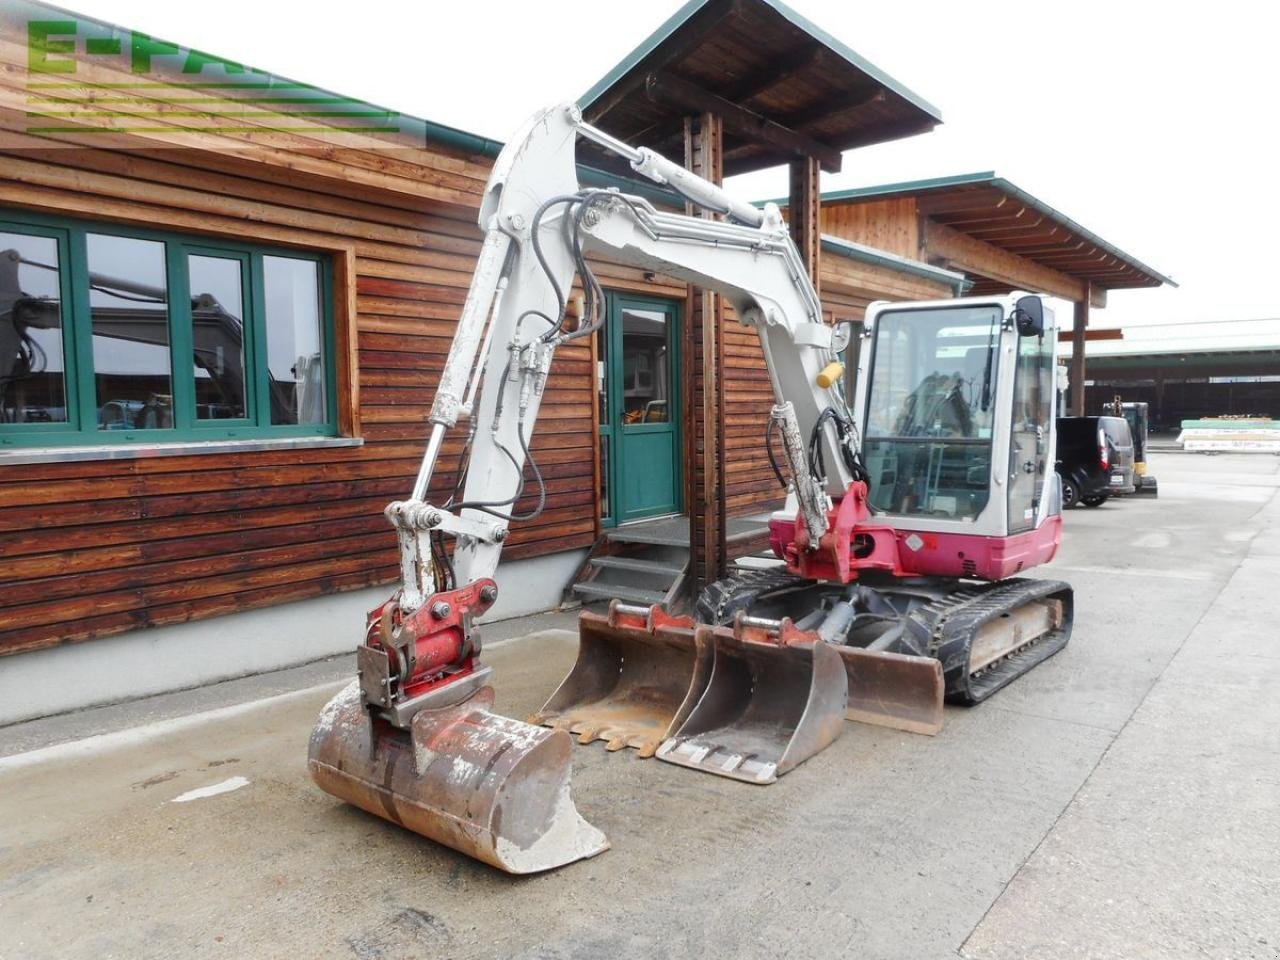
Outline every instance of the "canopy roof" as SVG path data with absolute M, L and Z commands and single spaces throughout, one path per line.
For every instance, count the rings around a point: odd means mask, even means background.
M 840 151 L 926 132 L 942 121 L 939 110 L 778 0 L 690 0 L 579 100 L 586 119 L 631 144 L 647 146 L 673 157 L 681 155 L 684 118 L 703 112 L 717 112 L 724 120 L 724 174 L 728 176 L 782 164 L 799 156 L 816 156 L 826 170 L 840 169 Z
M 915 197 L 919 214 L 978 240 L 1105 289 L 1177 286 L 1173 281 L 1006 180 L 989 171 L 978 173 L 842 190 L 822 194 L 823 205 L 869 202 L 893 198 Z

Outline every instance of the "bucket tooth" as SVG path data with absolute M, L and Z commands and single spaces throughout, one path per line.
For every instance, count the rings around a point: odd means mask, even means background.
M 846 670 L 836 649 L 812 635 L 799 633 L 784 619 L 777 637 L 741 628 L 698 626 L 695 638 L 711 660 L 711 674 L 706 689 L 675 734 L 663 742 L 657 752 L 658 759 L 749 782 L 766 785 L 826 747 L 838 737 L 844 724 L 847 696 Z
M 943 727 L 944 683 L 941 663 L 935 658 L 861 649 L 856 647 L 836 646 L 836 650 L 844 663 L 848 684 L 848 701 L 846 716 L 848 720 L 888 727 L 918 734 L 935 735 Z
M 612 602 L 607 616 L 586 611 L 579 616 L 579 655 L 570 673 L 540 711 L 529 721 L 574 733 L 581 744 L 604 739 L 610 752 L 633 746 L 642 758 L 652 756 L 662 741 L 678 728 L 702 692 L 710 672 L 709 655 L 695 641 L 693 619 L 666 614 L 660 607 L 638 608 Z
M 308 768 L 321 789 L 364 810 L 509 873 L 528 875 L 602 853 L 609 845 L 605 835 L 580 816 L 570 796 L 570 739 L 564 731 L 543 729 L 491 712 L 493 689 L 486 686 L 458 705 L 418 711 L 405 731 L 374 717 L 362 702 L 357 680 L 338 693 L 322 711 L 310 742 Z

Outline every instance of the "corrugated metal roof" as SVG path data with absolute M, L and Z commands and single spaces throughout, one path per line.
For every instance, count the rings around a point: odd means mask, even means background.
M 1267 351 L 1280 351 L 1280 318 L 1258 318 L 1248 320 L 1123 326 L 1123 339 L 1091 340 L 1086 342 L 1086 358 L 1180 355 Z M 1089 327 L 1093 331 L 1105 328 Z

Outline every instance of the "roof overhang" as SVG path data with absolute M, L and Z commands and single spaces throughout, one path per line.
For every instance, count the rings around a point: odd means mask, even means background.
M 647 146 L 673 157 L 681 153 L 685 117 L 708 112 L 719 114 L 724 122 L 724 172 L 727 176 L 779 165 L 801 156 L 815 156 L 826 170 L 839 169 L 841 151 L 926 132 L 942 121 L 939 110 L 778 0 L 690 0 L 579 100 L 587 120 L 629 143 Z
M 823 205 L 854 204 L 908 197 L 916 199 L 918 214 L 968 237 L 1105 290 L 1177 285 L 1174 281 L 993 172 L 978 173 L 829 192 L 822 195 Z M 986 292 L 980 279 L 974 292 Z

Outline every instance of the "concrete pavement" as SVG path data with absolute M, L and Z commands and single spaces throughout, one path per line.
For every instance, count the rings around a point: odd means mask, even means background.
M 611 837 L 612 851 L 548 875 L 515 880 L 337 802 L 313 788 L 304 769 L 306 742 L 317 710 L 350 672 L 342 661 L 1 730 L 0 817 L 0 958 L 307 957 L 409 958 L 783 957 L 1280 957 L 1280 697 L 1280 650 L 1271 599 L 1280 569 L 1280 461 L 1269 456 L 1154 455 L 1160 500 L 1131 500 L 1068 513 L 1063 551 L 1049 570 L 1077 588 L 1077 630 L 1068 649 L 976 710 L 948 708 L 945 730 L 935 739 L 852 725 L 832 747 L 767 789 L 752 787 L 594 746 L 575 748 L 574 793 L 581 812 Z M 573 661 L 573 635 L 546 629 L 492 650 L 500 710 L 521 717 L 538 706 Z M 245 785 L 182 803 L 173 800 L 235 779 Z M 549 624 L 531 619 L 507 628 L 514 635 Z

